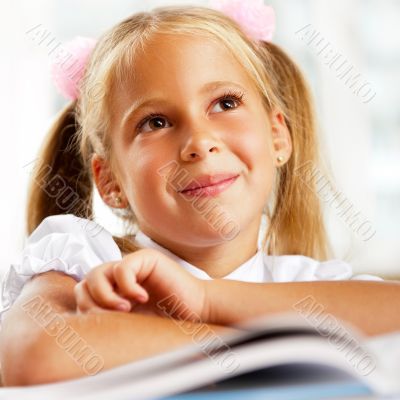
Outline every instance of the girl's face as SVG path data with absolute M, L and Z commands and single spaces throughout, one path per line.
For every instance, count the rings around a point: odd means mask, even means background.
M 263 106 L 261 96 L 243 69 L 223 45 L 203 38 L 163 35 L 157 35 L 137 57 L 130 77 L 114 92 L 111 128 L 112 152 L 117 164 L 118 187 L 111 189 L 120 191 L 123 201 L 119 207 L 124 207 L 129 203 L 138 220 L 141 230 L 165 246 L 176 244 L 200 247 L 217 245 L 226 240 L 226 230 L 222 233 L 204 214 L 204 209 L 213 206 L 225 215 L 224 222 L 238 230 L 237 240 L 246 235 L 254 242 L 257 238 L 262 211 L 270 194 L 276 171 L 276 156 L 281 155 L 287 160 L 290 155 L 290 137 L 281 114 L 273 112 L 269 116 Z M 195 198 L 178 192 L 201 175 L 213 175 L 221 173 L 233 174 L 238 177 L 225 190 L 210 197 L 201 197 L 193 204 Z M 95 155 L 92 165 L 97 185 L 104 200 L 111 206 L 117 207 L 100 179 L 108 174 L 105 162 Z

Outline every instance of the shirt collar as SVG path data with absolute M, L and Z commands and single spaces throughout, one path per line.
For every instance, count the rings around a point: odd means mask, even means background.
M 222 279 L 227 279 L 253 282 L 262 282 L 264 273 L 264 260 L 263 253 L 264 253 L 259 244 L 257 253 Z M 206 272 L 192 264 L 187 262 L 170 251 L 157 243 L 139 229 L 135 237 L 135 241 L 142 247 L 156 249 L 169 257 L 175 261 L 194 276 L 200 279 L 212 279 Z

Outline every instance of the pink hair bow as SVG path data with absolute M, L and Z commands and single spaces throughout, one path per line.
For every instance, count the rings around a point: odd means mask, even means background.
M 61 94 L 65 97 L 71 100 L 77 99 L 79 95 L 79 85 L 81 81 L 90 55 L 94 48 L 96 43 L 95 39 L 78 36 L 72 40 L 63 45 L 61 54 L 57 56 L 51 67 L 51 73 L 55 85 Z
M 275 30 L 275 14 L 274 9 L 270 6 L 265 5 L 263 0 L 209 0 L 209 7 L 219 11 L 228 16 L 236 22 L 249 37 L 255 40 L 271 41 L 273 35 Z

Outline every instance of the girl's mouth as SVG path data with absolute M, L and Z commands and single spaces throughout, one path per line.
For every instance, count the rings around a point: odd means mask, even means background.
M 208 185 L 209 186 L 200 187 L 192 189 L 187 189 L 180 192 L 186 196 L 193 197 L 206 197 L 210 196 L 212 197 L 216 196 L 231 186 L 235 182 L 239 175 L 237 175 L 230 178 L 222 180 L 216 183 Z

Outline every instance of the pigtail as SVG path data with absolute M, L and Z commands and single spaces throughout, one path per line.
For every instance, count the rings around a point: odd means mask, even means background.
M 81 156 L 78 129 L 76 118 L 76 100 L 67 105 L 58 115 L 41 148 L 32 172 L 28 194 L 27 219 L 27 230 L 29 236 L 43 219 L 50 215 L 73 214 L 82 218 L 93 220 L 93 182 L 88 167 Z M 123 254 L 137 251 L 140 247 L 135 245 L 129 236 L 121 237 L 113 236 L 114 240 Z
M 135 252 L 140 249 L 141 249 L 141 246 L 134 244 L 134 237 L 130 237 L 130 235 L 127 235 L 123 237 L 112 236 L 115 242 L 119 248 L 122 254 L 127 254 Z
M 300 254 L 322 260 L 328 258 L 330 251 L 322 213 L 321 204 L 316 187 L 315 180 L 310 179 L 310 171 L 320 171 L 321 169 L 318 151 L 319 146 L 316 132 L 314 112 L 310 92 L 301 72 L 297 66 L 283 50 L 271 43 L 263 42 L 268 55 L 268 66 L 272 65 L 273 73 L 268 75 L 275 77 L 271 84 L 283 108 L 286 123 L 291 135 L 293 150 L 292 155 L 286 164 L 278 169 L 274 210 L 267 215 L 270 222 L 264 243 L 268 242 L 268 253 L 273 254 Z
M 40 224 L 43 219 L 50 215 L 67 214 L 71 213 L 79 217 L 91 219 L 92 215 L 92 199 L 93 187 L 90 176 L 82 161 L 77 143 L 77 123 L 75 117 L 76 100 L 66 106 L 57 117 L 42 146 L 34 165 L 29 184 L 27 210 L 27 226 L 28 236 Z

